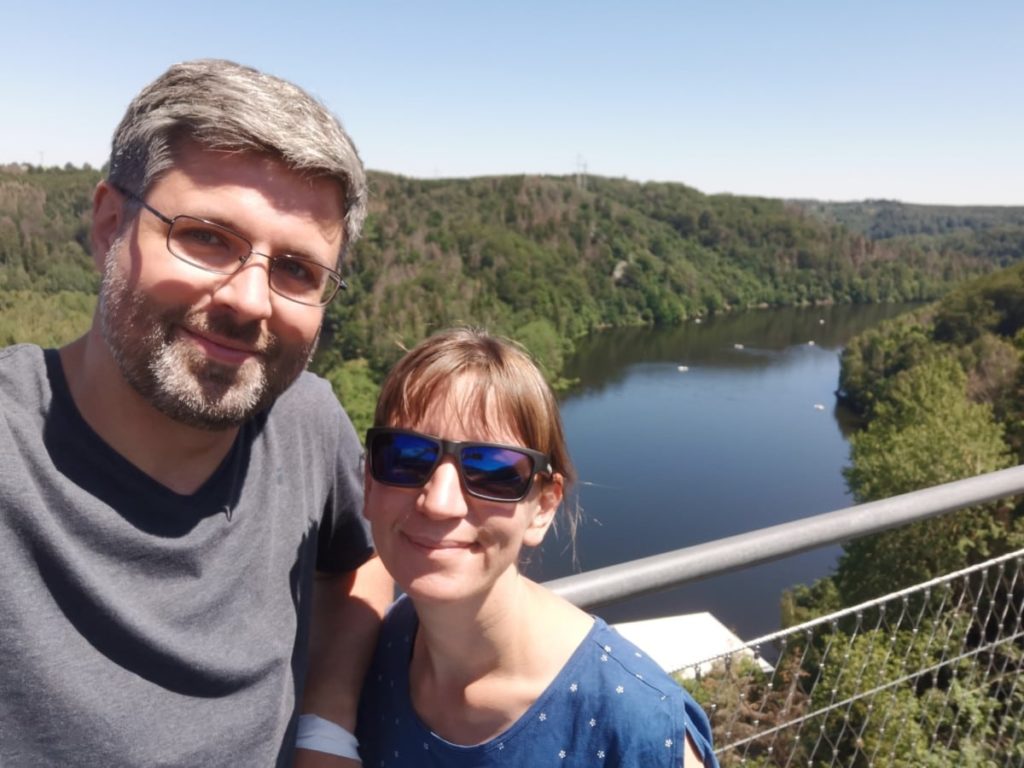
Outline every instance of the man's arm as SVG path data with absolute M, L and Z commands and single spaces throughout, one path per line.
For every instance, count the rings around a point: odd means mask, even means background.
M 372 656 L 382 616 L 393 599 L 393 582 L 378 558 L 373 557 L 354 572 L 342 574 L 317 573 L 313 592 L 309 668 L 300 713 L 317 715 L 354 733 L 359 699 L 364 675 Z M 296 750 L 294 768 L 340 768 L 359 765 L 355 762 L 313 750 Z

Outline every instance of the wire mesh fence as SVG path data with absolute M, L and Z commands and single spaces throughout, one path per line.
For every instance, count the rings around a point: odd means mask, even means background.
M 707 711 L 712 723 L 717 754 L 722 766 L 915 766 L 1024 766 L 1024 683 L 1020 682 L 1024 659 L 1024 549 L 746 643 L 742 648 L 683 668 L 675 673 Z

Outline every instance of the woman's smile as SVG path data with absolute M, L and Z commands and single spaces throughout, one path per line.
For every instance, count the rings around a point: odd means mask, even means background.
M 474 542 L 447 538 L 434 538 L 427 535 L 417 534 L 411 534 L 403 531 L 401 536 L 416 549 L 429 555 L 434 554 L 441 556 L 449 553 L 458 554 L 464 551 L 479 551 L 479 547 Z

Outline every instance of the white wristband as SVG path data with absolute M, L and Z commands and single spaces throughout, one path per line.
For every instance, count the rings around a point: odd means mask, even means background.
M 296 748 L 312 750 L 355 760 L 361 763 L 358 751 L 358 742 L 355 736 L 342 726 L 312 714 L 306 714 L 299 717 L 296 740 Z

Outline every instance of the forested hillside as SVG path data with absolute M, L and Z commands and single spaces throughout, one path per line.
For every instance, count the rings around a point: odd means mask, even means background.
M 955 253 L 980 257 L 1005 267 L 1019 260 L 1024 244 L 1024 207 L 970 206 L 930 206 L 909 204 L 893 201 L 872 201 L 837 203 L 799 200 L 795 205 L 824 221 L 839 224 L 876 242 L 885 241 L 889 246 L 939 254 Z
M 939 302 L 862 334 L 849 343 L 842 356 L 841 394 L 866 419 L 866 427 L 851 437 L 851 463 L 845 476 L 857 502 L 876 500 L 1022 463 L 1024 451 L 1024 263 L 959 286 Z M 809 680 L 821 678 L 819 690 L 835 695 L 837 687 L 849 693 L 851 682 L 842 678 L 848 669 L 875 669 L 896 676 L 891 658 L 915 658 L 913 669 L 941 669 L 939 676 L 899 679 L 880 724 L 868 708 L 851 707 L 844 719 L 833 719 L 807 742 L 794 747 L 809 763 L 837 755 L 887 754 L 892 765 L 953 765 L 969 754 L 968 765 L 1001 765 L 1008 754 L 1006 735 L 1024 728 L 1024 697 L 1004 673 L 1019 664 L 1020 640 L 980 652 L 985 639 L 1005 626 L 1019 629 L 1024 602 L 1018 579 L 1007 578 L 981 606 L 972 601 L 972 581 L 959 579 L 947 592 L 917 595 L 894 624 L 872 628 L 870 622 L 834 622 L 817 642 L 849 650 L 842 663 L 827 671 L 811 652 L 792 673 Z M 960 569 L 1024 546 L 1024 505 L 1017 499 L 978 506 L 847 543 L 834 575 L 791 591 L 783 599 L 783 624 L 794 625 Z M 948 666 L 950 648 L 930 638 L 963 638 L 965 665 Z M 926 620 L 925 604 L 950 606 Z M 986 622 L 985 616 L 999 616 L 999 626 Z M 948 697 L 956 706 L 935 705 Z M 812 695 L 808 709 L 821 703 Z M 884 728 L 895 721 L 901 729 Z
M 456 323 L 477 323 L 525 342 L 555 377 L 575 338 L 604 327 L 646 323 L 673 324 L 697 315 L 761 306 L 819 303 L 925 300 L 940 297 L 952 283 L 1024 257 L 1024 222 L 1010 215 L 997 226 L 957 230 L 941 248 L 911 238 L 878 240 L 803 206 L 772 199 L 705 195 L 682 184 L 638 183 L 621 179 L 523 176 L 425 181 L 371 172 L 371 210 L 364 236 L 343 268 L 352 288 L 330 306 L 316 368 L 352 388 L 377 377 L 401 351 L 433 330 Z M 7 166 L 0 169 L 0 344 L 27 339 L 56 344 L 85 329 L 97 280 L 87 250 L 90 197 L 100 171 Z
M 44 171 L 26 171 L 17 166 L 0 166 L 0 290 L 33 290 L 48 293 L 67 291 L 94 292 L 98 280 L 87 250 L 92 191 L 101 174 L 96 170 L 52 169 Z
M 1023 754 L 1019 736 L 1024 725 L 1024 693 L 1019 684 L 1024 597 L 1019 557 L 990 568 L 995 578 L 977 573 L 919 586 L 1024 547 L 1024 501 L 1009 498 L 901 527 L 845 544 L 834 575 L 787 591 L 782 600 L 782 624 L 794 630 L 773 648 L 779 652 L 771 674 L 742 659 L 683 682 L 702 703 L 721 703 L 711 716 L 726 739 L 744 744 L 745 765 L 826 765 L 946 766 L 950 765 L 997 766 Z M 1019 464 L 1024 455 L 1024 269 L 1023 263 L 959 285 L 940 301 L 869 330 L 850 342 L 842 354 L 842 396 L 866 421 L 851 438 L 851 463 L 845 475 L 856 502 L 867 502 Z M 780 739 L 774 724 L 797 726 Z M 906 589 L 902 596 L 880 603 L 875 599 Z
M 946 235 L 964 231 L 1010 231 L 1024 229 L 1024 207 L 919 205 L 887 200 L 869 200 L 858 202 L 831 202 L 808 200 L 793 201 L 793 204 L 825 220 L 843 225 L 852 231 L 864 234 L 874 240 L 916 235 Z
M 385 367 L 397 354 L 396 342 L 411 344 L 431 329 L 459 322 L 478 322 L 524 340 L 554 372 L 573 339 L 602 327 L 644 323 L 675 323 L 700 314 L 766 305 L 923 300 L 939 297 L 952 282 L 993 269 L 1003 257 L 972 241 L 969 248 L 937 250 L 909 243 L 878 243 L 777 200 L 704 195 L 681 184 L 647 184 L 591 177 L 582 186 L 573 178 L 511 177 L 458 180 L 418 180 L 374 174 L 371 222 L 350 266 L 353 289 L 330 310 L 330 330 L 336 330 L 333 347 L 348 358 L 365 357 L 376 370 Z M 1011 258 L 1024 257 L 1023 246 Z
M 866 428 L 851 438 L 851 465 L 846 474 L 851 490 L 858 501 L 870 501 L 1024 462 L 1024 263 L 961 285 L 936 304 L 862 334 L 848 344 L 842 355 L 840 392 L 847 402 L 866 416 Z M 995 503 L 847 545 L 835 580 L 844 599 L 850 601 L 958 568 L 1010 546 L 1024 545 L 1024 526 L 1019 511 Z M 873 565 L 899 553 L 883 574 Z

